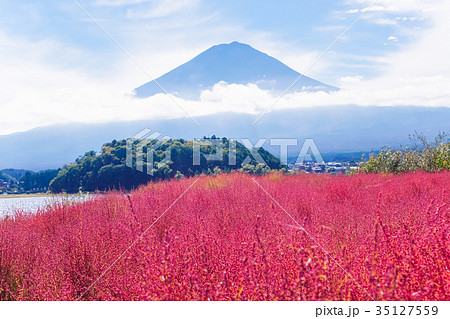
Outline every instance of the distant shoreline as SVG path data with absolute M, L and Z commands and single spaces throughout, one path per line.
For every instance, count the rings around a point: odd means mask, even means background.
M 34 194 L 9 194 L 3 195 L 5 194 L 0 194 L 0 199 L 17 198 L 23 198 L 42 197 L 49 197 L 58 196 L 58 194 L 37 193 L 32 193 Z
M 71 197 L 76 196 L 90 196 L 101 195 L 101 193 L 94 193 L 96 192 L 91 193 L 87 192 L 88 193 L 81 193 L 83 194 L 75 193 L 36 193 L 28 194 L 24 193 L 20 194 L 0 194 L 0 199 L 21 198 L 45 197 L 60 197 L 67 196 Z

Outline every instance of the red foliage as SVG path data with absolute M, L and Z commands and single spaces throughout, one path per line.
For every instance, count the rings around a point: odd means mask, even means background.
M 75 300 L 81 296 L 83 300 L 368 300 L 372 297 L 376 300 L 450 300 L 449 249 L 449 198 L 450 172 L 433 173 L 415 173 L 400 175 L 356 175 L 351 177 L 322 175 L 287 176 L 276 174 L 260 177 L 238 174 L 202 177 L 177 202 L 172 204 L 196 179 L 190 179 L 150 184 L 131 193 L 130 197 L 116 192 L 79 204 L 54 206 L 31 216 L 20 215 L 0 222 L 0 300 Z M 265 189 L 283 208 L 272 200 L 261 188 Z M 132 249 L 125 250 L 141 236 Z

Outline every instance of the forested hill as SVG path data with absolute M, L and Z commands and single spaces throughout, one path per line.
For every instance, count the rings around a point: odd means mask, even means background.
M 57 176 L 50 184 L 51 192 L 62 192 L 75 193 L 81 191 L 90 191 L 114 189 L 130 189 L 153 180 L 159 180 L 185 176 L 188 177 L 204 173 L 209 174 L 220 171 L 227 172 L 233 170 L 241 169 L 243 163 L 248 156 L 251 160 L 246 167 L 247 170 L 253 168 L 262 170 L 279 169 L 283 167 L 280 160 L 261 147 L 257 151 L 264 160 L 268 166 L 258 164 L 248 148 L 238 142 L 232 143 L 226 138 L 219 139 L 214 137 L 197 142 L 200 147 L 200 162 L 194 166 L 194 142 L 181 139 L 166 140 L 163 144 L 156 148 L 156 143 L 162 143 L 155 139 L 145 140 L 146 145 L 137 153 L 138 145 L 144 141 L 135 139 L 132 155 L 132 161 L 133 167 L 128 167 L 126 162 L 127 146 L 126 140 L 114 141 L 104 144 L 99 155 L 92 151 L 78 158 L 75 163 L 64 166 Z M 153 152 L 153 166 L 150 174 L 146 173 L 151 161 L 147 161 L 147 153 L 148 147 L 157 149 Z M 223 155 L 221 160 L 207 161 L 205 156 L 217 154 L 221 147 Z M 231 147 L 231 154 L 237 154 L 235 163 L 229 161 Z M 164 162 L 169 148 L 171 156 L 170 161 Z M 136 169 L 136 164 L 143 166 L 143 172 Z

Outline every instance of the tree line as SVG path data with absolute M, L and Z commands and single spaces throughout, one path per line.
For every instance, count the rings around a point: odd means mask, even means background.
M 59 169 L 53 169 L 36 172 L 20 169 L 5 169 L 0 171 L 0 182 L 3 186 L 0 192 L 11 193 L 26 193 L 47 192 L 49 189 L 49 185 L 52 180 L 58 175 Z

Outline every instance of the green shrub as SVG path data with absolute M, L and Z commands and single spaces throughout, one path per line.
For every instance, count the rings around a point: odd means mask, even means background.
M 402 147 L 398 149 L 386 148 L 381 149 L 378 154 L 371 154 L 369 159 L 366 161 L 363 160 L 358 169 L 359 172 L 368 173 L 400 173 L 416 171 L 421 171 L 434 172 L 446 169 L 450 169 L 450 148 L 449 135 L 443 132 L 438 135 L 433 142 L 429 142 L 426 137 L 416 132 L 413 136 L 410 136 L 411 145 L 407 147 Z

